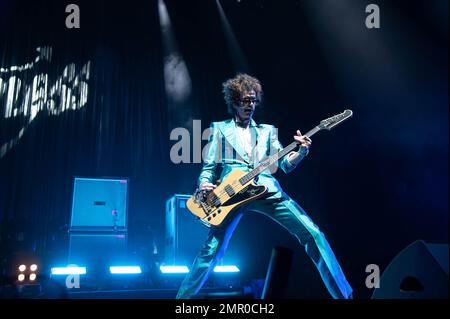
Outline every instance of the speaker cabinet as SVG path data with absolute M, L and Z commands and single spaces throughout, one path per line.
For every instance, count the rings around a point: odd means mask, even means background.
M 70 236 L 68 264 L 70 264 L 95 266 L 105 267 L 105 265 L 120 265 L 127 262 L 127 233 L 101 233 L 85 232 L 83 233 L 71 233 Z
M 190 197 L 190 195 L 175 194 L 166 201 L 165 224 L 165 263 L 169 265 L 181 265 L 190 266 L 206 239 L 209 229 L 200 222 L 197 217 L 190 212 L 186 206 L 186 202 Z
M 426 243 L 421 240 L 417 240 L 408 246 L 397 255 L 388 266 L 383 273 L 380 279 L 380 288 L 375 289 L 371 299 L 435 299 L 448 298 L 448 255 L 449 249 L 448 244 L 436 244 Z
M 86 265 L 91 268 L 95 267 L 104 268 L 109 265 L 120 264 L 127 261 L 127 228 L 128 179 L 96 178 L 75 177 L 74 183 L 72 208 L 69 231 L 69 247 L 68 264 Z
M 128 183 L 127 179 L 113 179 L 87 178 L 75 177 L 74 181 L 73 198 L 70 225 L 70 231 L 127 231 L 127 214 L 128 192 Z

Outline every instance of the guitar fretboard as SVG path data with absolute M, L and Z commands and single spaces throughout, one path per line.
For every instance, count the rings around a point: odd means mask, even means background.
M 245 175 L 238 180 L 242 186 L 257 176 L 270 166 L 276 163 L 282 158 L 292 151 L 298 147 L 298 142 L 294 141 L 282 150 L 275 154 L 269 157 L 258 165 L 258 166 Z M 303 135 L 310 137 L 316 133 L 322 129 L 318 126 L 317 126 Z

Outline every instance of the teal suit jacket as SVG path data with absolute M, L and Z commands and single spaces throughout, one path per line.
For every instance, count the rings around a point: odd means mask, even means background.
M 273 125 L 261 124 L 257 124 L 252 119 L 250 125 L 253 151 L 250 157 L 244 150 L 244 148 L 238 137 L 235 121 L 231 119 L 220 122 L 212 122 L 210 128 L 208 143 L 205 147 L 203 153 L 204 164 L 198 180 L 198 184 L 204 182 L 215 183 L 219 178 L 221 182 L 232 170 L 237 169 L 248 172 L 256 166 L 260 162 L 269 156 L 284 149 L 278 139 L 277 129 Z M 279 167 L 286 173 L 290 172 L 296 167 L 287 160 L 287 155 L 277 163 L 271 170 L 267 169 L 258 176 L 257 183 L 267 186 L 269 195 L 279 194 L 281 196 L 282 190 L 280 185 L 273 175 Z

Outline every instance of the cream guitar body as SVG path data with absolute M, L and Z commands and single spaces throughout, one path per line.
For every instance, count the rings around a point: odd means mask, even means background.
M 257 185 L 253 179 L 244 183 L 241 183 L 242 179 L 248 173 L 240 170 L 234 170 L 228 175 L 216 189 L 208 194 L 205 199 L 201 198 L 203 195 L 192 196 L 186 203 L 188 209 L 208 226 L 219 226 L 228 217 L 230 213 L 237 210 L 237 208 L 264 195 L 267 191 L 267 187 L 263 185 Z

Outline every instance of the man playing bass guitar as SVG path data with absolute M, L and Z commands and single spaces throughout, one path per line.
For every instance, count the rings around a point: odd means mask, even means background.
M 326 287 L 333 298 L 341 298 L 346 299 L 352 297 L 352 289 L 347 281 L 335 256 L 324 235 L 312 221 L 301 207 L 283 191 L 268 168 L 257 177 L 257 183 L 267 187 L 267 192 L 261 197 L 243 206 L 219 227 L 212 227 L 206 241 L 196 257 L 190 271 L 182 283 L 177 295 L 178 300 L 190 298 L 197 293 L 206 281 L 210 272 L 224 253 L 233 232 L 243 214 L 247 211 L 262 213 L 275 221 L 296 237 L 316 266 Z M 210 127 L 209 148 L 204 157 L 204 164 L 198 180 L 199 190 L 206 192 L 214 190 L 217 186 L 213 184 L 219 177 L 221 181 L 234 170 L 249 171 L 273 152 L 277 152 L 283 149 L 274 126 L 265 124 L 256 124 L 252 117 L 257 105 L 261 100 L 262 90 L 259 80 L 246 74 L 239 74 L 223 83 L 223 90 L 225 101 L 232 119 L 220 122 L 213 122 Z M 278 166 L 286 173 L 292 172 L 308 153 L 311 145 L 311 139 L 297 131 L 294 137 L 300 147 L 295 151 L 290 152 L 278 162 Z

